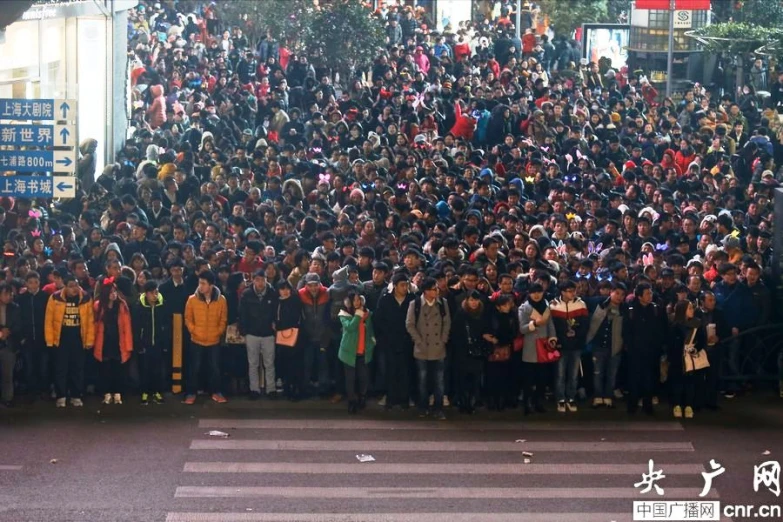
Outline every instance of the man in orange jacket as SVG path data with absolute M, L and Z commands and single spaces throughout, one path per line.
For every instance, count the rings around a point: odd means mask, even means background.
M 212 394 L 212 400 L 218 403 L 228 402 L 220 391 L 220 369 L 219 365 L 220 345 L 227 328 L 227 301 L 215 284 L 215 274 L 210 271 L 205 271 L 198 275 L 198 286 L 196 292 L 188 298 L 185 308 L 185 325 L 191 336 L 191 342 L 187 354 L 187 372 L 185 384 L 185 395 L 184 404 L 194 405 L 198 388 L 198 380 L 202 358 L 206 359 L 209 369 L 209 383 Z

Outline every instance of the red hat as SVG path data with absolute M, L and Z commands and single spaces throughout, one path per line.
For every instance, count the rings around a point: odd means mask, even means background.
M 654 163 L 648 159 L 645 159 L 643 162 L 642 166 L 654 166 Z
M 633 161 L 629 160 L 624 165 L 624 169 L 632 169 L 636 168 L 636 165 Z

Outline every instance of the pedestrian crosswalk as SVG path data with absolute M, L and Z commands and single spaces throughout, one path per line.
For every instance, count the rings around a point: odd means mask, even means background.
M 346 521 L 376 522 L 547 521 L 613 522 L 632 521 L 633 500 L 719 500 L 717 489 L 700 498 L 704 467 L 681 424 L 674 422 L 533 422 L 527 423 L 462 420 L 444 422 L 373 418 L 369 412 L 367 418 L 201 419 L 195 431 L 166 522 L 299 522 Z M 666 496 L 653 498 L 634 486 L 648 470 L 650 458 L 666 477 L 659 483 Z M 207 431 L 216 429 L 230 435 L 226 438 L 209 437 Z M 358 454 L 373 455 L 373 462 L 358 462 Z

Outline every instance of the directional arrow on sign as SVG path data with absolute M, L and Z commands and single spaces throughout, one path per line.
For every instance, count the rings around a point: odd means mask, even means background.
M 63 119 L 67 119 L 67 114 L 69 109 L 70 111 L 70 106 L 67 101 L 64 101 L 60 104 L 59 109 L 61 110 Z
M 54 164 L 52 169 L 54 172 L 71 174 L 75 172 L 76 164 L 75 150 L 71 149 L 66 151 L 57 150 L 53 151 Z
M 56 176 L 47 179 L 53 180 L 51 185 L 52 191 L 51 197 L 58 198 L 71 198 L 75 197 L 75 192 L 76 182 L 74 176 Z
M 65 146 L 68 142 L 68 138 L 70 134 L 70 132 L 67 128 L 63 127 L 60 131 L 60 135 L 62 139 L 62 141 L 61 145 Z

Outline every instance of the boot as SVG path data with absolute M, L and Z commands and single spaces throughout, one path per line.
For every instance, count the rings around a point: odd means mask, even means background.
M 535 400 L 535 411 L 538 413 L 546 413 L 546 409 L 543 404 L 542 398 L 540 397 L 536 397 Z

